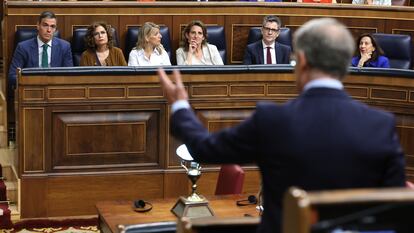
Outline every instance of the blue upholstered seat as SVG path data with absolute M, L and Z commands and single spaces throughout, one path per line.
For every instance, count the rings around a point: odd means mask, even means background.
M 407 35 L 397 34 L 392 34 L 374 33 L 373 36 L 377 42 L 379 46 L 384 50 L 385 56 L 389 58 L 391 68 L 406 69 L 410 69 L 412 62 L 412 45 L 411 36 Z
M 215 45 L 217 48 L 219 52 L 221 57 L 224 64 L 226 64 L 226 59 L 227 55 L 226 48 L 226 40 L 224 28 L 223 26 L 207 26 L 207 41 L 211 44 Z
M 278 42 L 289 46 L 292 47 L 292 38 L 290 28 L 280 28 L 280 33 L 277 39 L 275 40 Z M 251 27 L 249 33 L 247 43 L 247 45 L 255 42 L 262 39 L 261 28 L 262 27 Z
M 86 50 L 85 41 L 85 36 L 87 32 L 87 28 L 75 28 L 73 32 L 71 45 L 73 60 L 74 66 L 79 66 L 82 53 Z M 112 28 L 111 27 L 114 46 L 119 47 L 119 42 L 116 30 Z
M 124 53 L 126 60 L 128 60 L 130 51 L 134 48 L 137 42 L 139 30 L 140 30 L 140 27 L 136 26 L 132 27 L 128 27 L 128 28 L 125 39 L 125 49 Z M 160 33 L 162 36 L 161 42 L 164 48 L 168 54 L 171 61 L 171 44 L 169 28 L 165 26 L 160 26 Z
M 32 38 L 36 36 L 37 36 L 38 32 L 36 28 L 23 28 L 16 30 L 15 34 L 14 47 L 14 49 L 17 45 L 17 44 L 21 42 Z M 60 32 L 56 30 L 54 34 L 54 37 L 60 38 Z

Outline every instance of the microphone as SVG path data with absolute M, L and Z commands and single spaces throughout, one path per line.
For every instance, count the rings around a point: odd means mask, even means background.
M 239 206 L 244 206 L 257 204 L 258 201 L 257 200 L 256 196 L 252 195 L 250 195 L 249 194 L 248 199 L 240 200 L 236 201 L 236 205 Z
M 133 207 L 134 211 L 142 213 L 144 212 L 148 212 L 148 211 L 152 210 L 153 207 L 152 204 L 141 199 L 139 200 L 134 201 L 134 205 Z

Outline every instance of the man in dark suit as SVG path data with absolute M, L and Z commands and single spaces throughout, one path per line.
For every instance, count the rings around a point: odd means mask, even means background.
M 73 66 L 72 56 L 70 44 L 66 41 L 58 38 L 53 37 L 57 27 L 57 20 L 55 14 L 49 11 L 45 11 L 40 14 L 37 24 L 38 36 L 21 42 L 16 47 L 9 69 L 8 77 L 9 84 L 14 88 L 16 84 L 16 68 L 41 67 L 45 68 L 50 67 L 69 67 Z
M 279 232 L 282 207 L 282 197 L 289 186 L 297 186 L 307 190 L 342 189 L 348 188 L 404 186 L 405 180 L 405 160 L 395 129 L 395 121 L 392 114 L 375 109 L 352 99 L 344 90 L 341 81 L 347 72 L 354 49 L 354 41 L 348 30 L 334 19 L 324 18 L 310 21 L 297 30 L 294 36 L 294 44 L 296 61 L 295 72 L 298 88 L 301 92 L 299 97 L 282 105 L 271 103 L 259 103 L 253 115 L 238 126 L 210 134 L 200 122 L 190 108 L 187 95 L 178 71 L 174 71 L 176 86 L 170 81 L 162 69 L 158 72 L 169 103 L 172 103 L 171 130 L 173 135 L 184 142 L 196 161 L 210 163 L 257 163 L 262 174 L 264 207 L 262 219 L 259 229 L 260 233 Z
M 247 65 L 254 64 L 289 64 L 290 58 L 291 49 L 289 46 L 276 42 L 276 40 L 280 33 L 281 21 L 278 17 L 274 16 L 265 16 L 263 20 L 261 31 L 262 35 L 262 40 L 249 44 L 246 49 L 243 64 Z

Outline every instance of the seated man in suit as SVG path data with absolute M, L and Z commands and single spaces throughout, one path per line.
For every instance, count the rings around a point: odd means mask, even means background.
M 58 38 L 53 37 L 57 27 L 57 20 L 55 14 L 49 11 L 45 11 L 40 14 L 37 24 L 38 36 L 21 42 L 17 46 L 14 52 L 12 60 L 9 69 L 9 85 L 15 87 L 16 77 L 16 68 L 41 67 L 45 68 L 50 67 L 69 67 L 73 66 L 72 56 L 70 44 L 66 41 Z
M 172 134 L 186 144 L 195 161 L 207 163 L 257 163 L 261 172 L 263 188 L 264 210 L 258 232 L 263 233 L 280 232 L 283 193 L 292 185 L 308 190 L 345 189 L 349 188 L 405 186 L 405 159 L 395 129 L 395 120 L 392 114 L 373 108 L 351 98 L 345 91 L 341 81 L 346 75 L 355 47 L 353 38 L 345 26 L 331 18 L 310 20 L 295 32 L 293 43 L 296 59 L 295 74 L 298 88 L 301 92 L 298 98 L 281 105 L 273 103 L 259 103 L 251 117 L 234 127 L 210 134 L 192 111 L 188 102 L 188 95 L 182 82 L 178 71 L 174 71 L 175 84 L 168 78 L 163 70 L 159 70 L 160 80 L 168 101 L 172 105 L 171 128 Z
M 261 32 L 262 32 L 262 40 L 249 44 L 246 49 L 244 57 L 243 64 L 247 65 L 254 64 L 289 64 L 290 58 L 291 49 L 289 46 L 276 42 L 277 37 L 279 36 L 281 24 L 281 21 L 278 17 L 270 15 L 272 16 L 265 16 L 263 20 Z

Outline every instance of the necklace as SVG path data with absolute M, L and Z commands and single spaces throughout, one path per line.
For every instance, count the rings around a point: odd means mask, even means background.
M 106 50 L 102 52 L 97 51 L 96 53 L 100 63 L 102 66 L 106 66 L 107 64 L 106 65 L 106 60 L 109 55 L 109 49 Z

